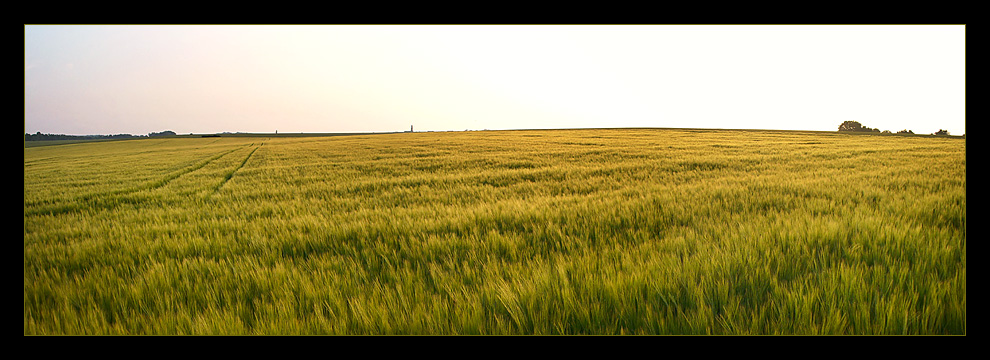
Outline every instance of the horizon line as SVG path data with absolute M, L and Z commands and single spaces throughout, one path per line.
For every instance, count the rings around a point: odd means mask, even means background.
M 77 134 L 55 133 L 43 133 L 39 131 L 34 134 L 29 133 L 25 131 L 25 135 L 34 135 L 38 134 L 87 137 L 92 136 L 112 136 L 127 135 L 135 137 L 182 137 L 206 135 L 229 135 L 252 136 L 273 136 L 308 135 L 312 136 L 329 135 L 358 135 L 381 134 L 412 133 L 443 132 L 488 131 L 540 131 L 563 130 L 621 130 L 625 129 L 632 130 L 638 129 L 651 130 L 707 130 L 730 131 L 762 131 L 795 132 L 842 133 L 882 134 L 883 133 L 829 130 L 766 129 L 756 128 L 719 128 L 689 127 L 575 127 L 573 128 L 522 128 L 500 129 L 472 129 L 468 128 L 463 130 L 423 130 L 413 131 L 407 130 L 385 131 L 353 131 L 331 132 L 277 132 L 245 132 L 239 131 L 233 132 L 229 131 L 215 132 L 179 132 L 172 130 L 163 130 L 159 132 L 172 131 L 175 135 L 150 136 L 146 134 L 117 133 L 101 134 Z M 914 133 L 906 135 L 933 135 L 928 133 Z M 964 133 L 959 135 L 946 135 L 963 137 Z M 894 131 L 889 134 L 899 134 Z

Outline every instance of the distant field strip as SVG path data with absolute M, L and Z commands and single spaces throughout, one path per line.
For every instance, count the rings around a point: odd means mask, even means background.
M 966 335 L 967 331 L 967 241 L 966 141 L 958 138 L 760 131 L 645 129 L 579 129 L 386 134 L 321 137 L 180 137 L 67 144 L 24 149 L 24 335 L 261 335 L 460 334 Z

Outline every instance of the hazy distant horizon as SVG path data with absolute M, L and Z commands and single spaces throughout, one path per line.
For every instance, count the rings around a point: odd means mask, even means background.
M 423 130 L 415 129 L 416 133 L 438 132 L 491 131 L 541 131 L 564 130 L 608 130 L 621 129 L 632 130 L 643 129 L 666 130 L 711 130 L 716 131 L 720 130 L 735 131 L 782 131 L 805 132 L 838 132 L 834 130 L 810 130 L 776 129 L 736 128 L 700 128 L 650 127 L 595 127 L 573 128 L 560 127 L 562 128 L 524 128 L 502 129 L 481 129 Z M 175 136 L 186 135 L 237 134 L 254 135 L 287 135 L 298 134 L 309 135 L 332 134 L 379 134 L 408 133 L 409 129 L 402 130 L 386 131 L 352 131 L 330 132 L 267 132 L 224 131 L 214 132 L 176 132 Z M 118 132 L 98 134 L 70 134 L 62 132 L 54 132 L 50 133 L 42 132 L 41 134 L 75 136 L 98 136 L 121 135 L 145 136 L 149 133 L 130 133 Z M 914 132 L 915 135 L 930 135 L 935 132 L 927 133 Z M 961 136 L 965 133 L 950 133 L 949 136 Z M 163 130 L 154 132 L 170 131 L 170 129 Z M 29 132 L 25 134 L 37 134 Z
M 896 132 L 905 128 L 924 135 L 944 128 L 954 135 L 965 134 L 965 25 L 739 25 L 637 25 L 435 25 L 304 26 L 26 25 L 25 30 L 25 132 L 76 135 L 145 134 L 170 130 L 178 134 L 235 132 L 260 133 L 330 133 L 377 132 L 440 131 L 581 128 L 685 128 L 835 131 L 841 122 L 853 119 L 869 127 Z

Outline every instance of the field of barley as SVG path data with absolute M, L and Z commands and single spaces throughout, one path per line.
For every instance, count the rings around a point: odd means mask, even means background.
M 946 137 L 861 135 L 821 132 L 648 129 L 587 129 L 412 133 L 322 137 L 172 137 L 24 148 L 24 335 L 109 334 L 146 335 L 497 334 L 743 334 L 858 335 L 887 334 L 966 335 L 966 140 Z

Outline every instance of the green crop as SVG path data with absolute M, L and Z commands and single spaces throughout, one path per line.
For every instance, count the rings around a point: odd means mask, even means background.
M 966 334 L 966 141 L 957 138 L 770 131 L 629 129 L 587 129 L 384 134 L 326 137 L 159 138 L 24 148 L 24 334 L 918 334 Z

